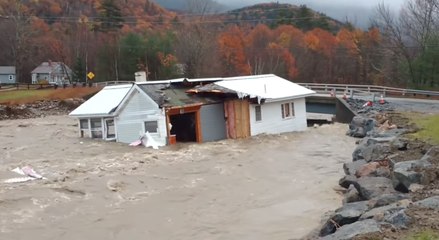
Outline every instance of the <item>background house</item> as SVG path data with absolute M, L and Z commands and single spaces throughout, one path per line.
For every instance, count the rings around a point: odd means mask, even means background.
M 31 72 L 32 76 L 32 84 L 40 83 L 59 84 L 57 85 L 67 84 L 71 82 L 72 76 L 72 70 L 68 66 L 61 62 L 55 62 L 50 61 L 42 63 Z
M 0 66 L 0 84 L 11 83 L 16 83 L 16 70 L 15 66 Z

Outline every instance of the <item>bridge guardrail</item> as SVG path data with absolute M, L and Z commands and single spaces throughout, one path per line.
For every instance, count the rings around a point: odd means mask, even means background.
M 403 96 L 412 94 L 413 95 L 423 95 L 428 97 L 431 96 L 439 96 L 439 91 L 428 91 L 424 90 L 408 89 L 389 87 L 370 85 L 346 84 L 331 84 L 309 83 L 297 83 L 300 85 L 308 88 L 315 91 L 320 91 L 329 92 L 332 90 L 336 92 L 345 92 L 345 91 L 349 92 L 351 91 L 361 93 L 378 94 L 382 94 L 384 97 L 388 94 L 394 94 Z

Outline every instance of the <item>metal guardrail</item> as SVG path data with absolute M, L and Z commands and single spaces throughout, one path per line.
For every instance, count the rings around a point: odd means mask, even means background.
M 415 96 L 417 95 L 421 95 L 429 97 L 432 96 L 439 96 L 439 91 L 430 91 L 411 89 L 407 89 L 388 87 L 372 85 L 367 85 L 345 84 L 331 84 L 309 83 L 296 83 L 305 87 L 318 92 L 325 92 L 325 93 L 329 92 L 334 91 L 335 95 L 337 92 L 348 93 L 355 92 L 360 93 L 377 94 L 381 94 L 385 97 L 387 94 L 404 96 L 411 95 Z
M 125 81 L 113 81 L 101 82 L 97 82 L 93 84 L 98 87 L 102 87 L 111 85 L 126 84 L 130 84 L 135 82 L 133 81 L 127 81 L 123 80 Z

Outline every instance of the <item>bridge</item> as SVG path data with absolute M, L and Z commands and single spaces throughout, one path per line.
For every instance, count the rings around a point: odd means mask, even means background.
M 345 123 L 349 123 L 355 114 L 343 98 L 353 98 L 376 102 L 382 97 L 398 110 L 405 111 L 409 111 L 430 112 L 439 113 L 439 91 L 429 91 L 410 89 L 395 88 L 389 87 L 370 85 L 338 84 L 299 83 L 298 84 L 315 91 L 319 94 L 306 98 L 307 116 L 309 122 L 331 122 L 333 121 Z

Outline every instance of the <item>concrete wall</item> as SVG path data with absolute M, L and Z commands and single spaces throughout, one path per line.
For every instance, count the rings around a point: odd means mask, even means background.
M 0 74 L 0 84 L 9 83 L 16 83 L 16 78 L 14 74 Z M 12 80 L 10 80 L 10 76 L 12 76 Z
M 201 118 L 201 122 L 202 136 L 203 142 L 215 141 L 225 139 L 227 138 L 226 133 L 226 124 L 224 112 L 224 107 L 223 102 L 219 104 L 203 105 L 200 110 Z
M 115 119 L 117 142 L 130 143 L 138 139 L 139 139 L 141 133 L 145 133 L 144 122 L 147 121 L 158 121 L 158 133 L 151 133 L 151 135 L 160 146 L 166 145 L 167 140 L 166 119 L 164 114 L 162 111 L 153 100 L 141 93 L 136 88 L 122 108 L 120 113 Z
M 303 98 L 288 101 L 265 103 L 261 105 L 261 112 L 262 120 L 257 122 L 255 118 L 255 104 L 250 104 L 250 114 L 251 134 L 252 136 L 264 133 L 274 134 L 279 133 L 298 131 L 302 131 L 306 130 L 307 126 L 306 112 L 305 99 Z M 282 113 L 281 104 L 294 102 L 294 108 L 295 116 L 287 119 L 282 119 Z
M 356 114 L 351 110 L 349 106 L 343 99 L 338 99 L 337 97 L 336 106 L 336 121 L 342 123 L 350 123 Z

